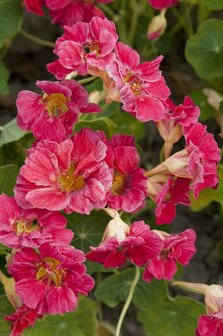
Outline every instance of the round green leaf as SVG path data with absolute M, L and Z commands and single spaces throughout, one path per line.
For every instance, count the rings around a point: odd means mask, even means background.
M 89 246 L 98 246 L 102 239 L 103 233 L 107 224 L 112 219 L 102 211 L 92 211 L 90 215 L 83 215 L 76 213 L 71 214 L 66 216 L 68 220 L 68 227 L 74 231 L 74 239 L 72 240 L 72 244 L 76 248 L 80 249 L 85 252 L 89 252 Z
M 214 10 L 219 10 L 223 9 L 223 0 L 203 0 L 203 2 L 209 9 Z
M 9 78 L 9 74 L 8 70 L 2 61 L 0 61 L 0 75 L 1 73 L 0 78 L 0 93 L 5 94 L 9 94 L 9 90 L 8 85 L 7 83 Z
M 189 298 L 182 297 L 178 297 L 175 299 L 165 299 L 156 303 L 148 309 L 139 313 L 138 318 L 143 325 L 147 335 L 152 336 L 193 336 L 197 323 L 197 319 L 200 315 L 204 313 L 204 307 L 200 304 L 193 300 Z
M 22 20 L 22 4 L 21 0 L 1 0 L 0 3 L 0 27 L 1 25 L 0 34 L 0 49 L 3 44 L 5 40 L 5 39 L 14 37 L 18 32 L 19 31 Z
M 188 40 L 186 45 L 185 56 L 187 60 L 193 67 L 199 76 L 209 79 L 223 76 L 223 37 L 223 21 L 216 19 L 210 19 L 201 24 L 197 34 L 194 35 Z
M 24 334 L 24 336 L 87 336 L 96 336 L 97 324 L 96 314 L 97 314 L 96 304 L 91 300 L 84 297 L 79 297 L 78 307 L 76 311 L 62 315 L 47 315 L 42 319 L 37 321 L 35 325 L 31 330 L 27 330 Z
M 117 274 L 110 276 L 101 282 L 100 283 L 97 288 L 95 294 L 97 298 L 105 303 L 110 307 L 114 307 L 121 302 L 126 300 L 132 283 L 134 279 L 135 275 L 135 268 L 131 268 Z M 154 280 L 149 284 L 143 281 L 141 276 L 139 281 L 136 287 L 133 299 L 134 304 L 141 309 L 145 309 L 156 303 L 166 297 L 167 297 L 167 292 L 166 287 L 163 281 L 158 281 Z
M 8 322 L 7 322 L 3 319 L 4 317 L 5 316 L 12 313 L 14 309 L 13 308 L 9 301 L 8 301 L 6 296 L 4 295 L 0 295 L 0 335 L 3 336 L 8 336 L 10 332 L 10 326 Z
M 0 143 L 0 147 L 4 145 L 5 144 L 20 140 L 22 137 L 28 133 L 20 129 L 17 125 L 17 123 L 16 118 L 15 118 L 1 128 Z
M 17 166 L 13 164 L 9 164 L 11 165 L 7 165 L 0 167 L 0 192 L 1 194 L 4 193 L 8 195 L 12 195 L 13 193 L 13 189 L 15 185 L 17 176 L 19 172 L 19 170 Z

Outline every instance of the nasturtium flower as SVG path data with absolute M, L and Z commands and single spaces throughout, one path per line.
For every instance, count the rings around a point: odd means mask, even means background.
M 88 214 L 103 201 L 107 193 L 111 189 L 112 183 L 112 175 L 108 166 L 105 161 L 107 151 L 107 147 L 98 134 L 90 129 L 85 128 L 71 138 L 59 143 L 48 141 L 40 141 L 35 146 L 30 149 L 29 154 L 20 170 L 14 191 L 16 200 L 21 207 L 47 209 L 52 211 L 63 210 L 68 213 L 75 212 Z
M 159 10 L 163 10 L 162 9 L 170 7 L 176 5 L 178 2 L 178 0 L 148 0 L 148 1 L 151 5 L 153 7 Z
M 113 230 L 113 235 L 109 235 L 106 229 L 106 239 L 97 247 L 91 247 L 91 251 L 87 253 L 86 258 L 94 262 L 98 262 L 103 264 L 105 268 L 113 267 L 111 268 L 119 267 L 125 264 L 129 258 L 130 262 L 138 266 L 141 266 L 147 263 L 147 261 L 155 256 L 161 252 L 162 248 L 162 240 L 156 233 L 151 230 L 149 226 L 142 221 L 138 221 L 133 223 L 129 230 L 121 223 L 115 226 L 116 232 Z M 122 230 L 123 234 L 120 234 L 120 230 Z M 110 224 L 109 230 L 111 230 L 111 226 Z
M 74 80 L 65 80 L 60 82 L 42 81 L 37 81 L 36 85 L 41 89 L 43 93 L 42 95 L 26 90 L 20 92 L 16 102 L 18 110 L 17 122 L 21 129 L 26 130 L 31 130 L 36 138 L 39 140 L 50 140 L 59 142 L 65 140 L 68 136 L 72 134 L 73 126 L 80 113 L 99 112 L 100 110 L 99 106 L 95 104 L 89 103 L 88 94 L 84 87 Z
M 47 8 L 52 18 L 52 22 L 58 24 L 62 26 L 67 25 L 72 25 L 79 21 L 84 22 L 90 22 L 91 19 L 96 16 L 104 18 L 105 16 L 102 10 L 94 4 L 101 3 L 110 3 L 115 0 L 24 0 L 24 4 L 26 7 L 27 11 L 31 12 L 37 15 L 44 15 L 43 6 Z
M 49 314 L 61 314 L 73 311 L 76 307 L 78 299 L 78 294 L 87 295 L 90 290 L 94 287 L 94 281 L 86 272 L 86 268 L 84 264 L 85 257 L 83 252 L 71 246 L 59 244 L 43 243 L 38 249 L 38 251 L 31 248 L 23 248 L 13 255 L 8 265 L 8 271 L 14 278 L 16 282 L 15 290 L 22 302 L 29 308 L 34 310 L 38 315 Z
M 171 280 L 177 271 L 177 262 L 184 266 L 186 266 L 196 251 L 195 244 L 196 236 L 195 231 L 191 229 L 188 229 L 179 234 L 173 234 L 169 235 L 158 230 L 163 240 L 163 246 L 161 252 L 155 256 L 149 261 L 147 266 L 144 272 L 143 279 L 149 283 L 154 277 L 159 280 L 163 279 L 167 280 Z
M 140 158 L 137 150 L 135 146 L 134 139 L 132 136 L 122 135 L 113 135 L 109 142 L 109 147 L 110 151 L 107 153 L 110 157 L 110 165 L 113 170 L 113 180 L 111 190 L 109 191 L 107 196 L 108 200 L 108 207 L 118 210 L 123 210 L 129 212 L 137 211 L 136 210 L 144 205 L 144 201 L 147 195 L 147 179 L 142 168 L 139 168 L 139 164 Z
M 105 67 L 115 59 L 115 55 L 113 52 L 118 37 L 114 23 L 106 18 L 102 19 L 98 17 L 93 17 L 90 23 L 78 22 L 71 27 L 67 26 L 64 27 L 64 33 L 61 37 L 57 39 L 54 52 L 60 59 L 48 64 L 48 70 L 55 75 L 57 79 L 64 79 L 68 73 L 75 71 L 81 75 L 85 75 L 89 73 L 93 75 L 99 75 L 100 71 L 105 70 Z
M 73 232 L 70 230 L 65 228 L 67 223 L 66 218 L 58 212 L 53 212 L 43 209 L 24 209 L 18 206 L 13 197 L 11 197 L 4 195 L 0 195 L 0 243 L 14 249 L 18 249 L 21 247 L 37 247 L 45 242 L 54 242 L 68 244 L 70 243 L 73 237 Z
M 195 333 L 196 336 L 218 336 L 223 335 L 223 319 L 222 312 L 221 314 L 211 315 L 203 315 L 199 317 L 198 321 L 198 325 L 196 330 Z
M 8 336 L 21 336 L 24 330 L 29 327 L 34 326 L 36 320 L 42 317 L 41 315 L 37 314 L 36 310 L 28 308 L 26 305 L 21 305 L 23 306 L 18 307 L 16 311 L 15 312 L 11 314 L 6 316 L 4 319 L 11 323 L 11 332 Z
M 144 122 L 151 120 L 156 121 L 163 119 L 166 113 L 165 102 L 170 95 L 170 91 L 166 84 L 159 68 L 161 62 L 163 58 L 161 55 L 154 60 L 142 63 L 140 63 L 140 57 L 138 53 L 128 46 L 118 41 L 115 48 L 116 60 L 113 62 L 107 65 L 106 70 L 109 76 L 113 80 L 112 91 L 114 91 L 114 84 L 119 93 L 119 97 L 118 94 L 116 100 L 121 101 L 123 104 L 122 108 L 136 117 L 139 121 Z M 108 97 L 110 88 L 108 86 Z

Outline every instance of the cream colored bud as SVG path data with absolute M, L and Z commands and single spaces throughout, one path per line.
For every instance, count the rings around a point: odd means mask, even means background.
M 119 214 L 116 210 L 112 209 L 105 209 L 107 208 L 103 209 L 108 211 L 105 211 L 113 218 L 108 224 L 105 230 L 102 240 L 103 241 L 107 240 L 107 239 L 112 237 L 116 237 L 118 242 L 122 242 L 126 237 L 130 230 L 129 226 L 120 218 Z
M 160 38 L 164 33 L 166 29 L 167 25 L 167 21 L 165 15 L 165 10 L 162 10 L 159 15 L 153 17 L 149 24 L 147 34 L 148 39 L 151 40 L 155 40 Z
M 208 104 L 213 108 L 218 111 L 221 101 L 223 101 L 223 96 L 216 91 L 212 89 L 208 88 L 204 88 L 203 91 L 207 98 Z

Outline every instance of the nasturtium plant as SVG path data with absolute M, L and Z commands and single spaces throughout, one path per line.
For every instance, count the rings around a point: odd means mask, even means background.
M 222 220 L 223 198 L 222 149 L 223 125 L 223 39 L 222 13 L 212 12 L 223 8 L 222 0 L 132 0 L 58 1 L 46 0 L 0 0 L 0 121 L 0 221 L 0 336 L 192 336 L 223 336 L 223 289 L 222 285 L 198 283 L 203 275 L 188 268 L 184 271 L 201 247 L 196 242 L 201 230 L 199 223 L 194 228 L 189 217 L 181 223 L 183 211 L 200 211 L 214 202 L 220 203 L 210 206 L 210 225 Z M 182 290 L 203 295 L 205 305 L 190 297 L 182 297 Z M 222 259 L 222 239 L 215 244 Z M 219 284 L 220 277 L 209 277 Z

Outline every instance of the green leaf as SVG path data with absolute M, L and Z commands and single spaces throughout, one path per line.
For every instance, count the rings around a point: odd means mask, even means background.
M 134 139 L 139 140 L 143 138 L 145 133 L 145 124 L 138 121 L 135 117 L 130 114 L 119 109 L 111 118 L 117 125 L 116 130 L 115 128 L 115 133 L 122 133 L 132 135 L 136 138 Z
M 204 313 L 204 309 L 202 305 L 193 300 L 189 298 L 182 297 L 178 297 L 175 299 L 165 299 L 156 303 L 148 309 L 139 313 L 138 318 L 143 325 L 147 335 L 152 336 L 189 336 L 193 335 L 197 324 L 197 319 L 200 315 Z
M 134 267 L 116 274 L 110 276 L 101 282 L 98 286 L 95 293 L 96 297 L 110 307 L 114 307 L 121 302 L 126 300 L 132 283 L 135 276 L 135 271 Z M 141 280 L 137 284 L 134 295 L 133 301 L 138 308 L 145 309 L 167 296 L 166 288 L 164 282 L 154 280 L 149 284 Z
M 7 83 L 9 78 L 9 74 L 8 70 L 2 61 L 0 59 L 0 93 L 4 94 L 6 94 L 4 95 L 9 94 L 9 88 Z
M 20 29 L 21 24 L 22 20 L 22 2 L 19 0 L 1 0 L 0 3 L 0 27 L 1 25 L 0 34 L 0 48 L 1 48 L 5 40 L 5 39 L 9 39 L 13 37 L 17 34 Z
M 24 336 L 75 336 L 96 336 L 97 322 L 96 316 L 97 312 L 96 305 L 93 301 L 89 299 L 84 297 L 79 297 L 78 307 L 76 311 L 62 315 L 46 316 L 42 319 L 37 321 L 32 331 L 28 330 L 24 333 Z
M 223 0 L 203 0 L 203 2 L 209 9 L 214 10 L 219 10 L 223 9 Z
M 6 246 L 2 244 L 0 244 L 0 255 L 7 255 L 5 254 L 9 253 L 10 249 Z
M 223 117 L 223 101 L 221 101 L 219 106 L 219 110 Z
M 223 76 L 223 61 L 222 63 L 223 55 L 223 21 L 216 19 L 209 19 L 201 24 L 197 33 L 188 39 L 186 46 L 185 52 L 185 56 L 187 60 L 193 67 L 199 76 L 205 78 L 210 79 Z
M 98 246 L 102 239 L 103 233 L 107 224 L 112 219 L 107 214 L 102 211 L 92 211 L 90 215 L 83 215 L 76 213 L 71 214 L 66 216 L 68 220 L 68 227 L 74 231 L 74 238 L 72 243 L 76 248 L 80 249 L 85 252 L 85 253 L 89 251 L 89 246 Z
M 14 310 L 12 306 L 5 295 L 1 295 L 0 298 L 0 335 L 3 336 L 8 336 L 10 332 L 10 326 L 8 322 L 7 322 L 3 319 L 4 317 L 5 316 L 13 312 L 13 310 Z
M 8 165 L 7 165 L 0 167 L 0 192 L 1 194 L 4 193 L 8 195 L 13 195 L 13 191 L 16 181 L 17 176 L 19 172 L 19 170 L 17 166 L 12 164 Z
M 106 117 L 103 118 L 101 117 L 93 120 L 81 120 L 77 122 L 76 121 L 75 128 L 74 126 L 75 131 L 79 131 L 84 128 L 86 127 L 90 128 L 95 131 L 97 130 L 101 130 L 105 132 L 108 137 L 112 136 L 116 127 L 116 124 L 110 119 Z
M 209 188 L 202 190 L 199 195 L 198 199 L 195 199 L 192 193 L 190 195 L 191 206 L 190 206 L 193 211 L 199 211 L 206 207 L 212 202 L 214 201 L 220 203 L 220 204 L 223 210 L 223 166 L 219 164 L 218 172 L 219 180 L 218 187 L 217 189 L 213 189 Z
M 215 115 L 215 110 L 208 104 L 207 97 L 202 90 L 198 89 L 194 89 L 196 90 L 191 91 L 189 95 L 193 101 L 194 101 L 195 105 L 199 106 L 200 110 L 201 110 L 201 114 L 199 118 L 199 120 L 203 122 L 212 117 Z
M 17 125 L 16 118 L 12 120 L 11 121 L 1 128 L 0 143 L 0 147 L 4 145 L 5 144 L 17 141 L 22 138 L 22 137 L 28 133 L 21 130 Z
M 155 305 L 161 300 L 162 300 L 168 296 L 167 289 L 166 285 L 164 281 L 153 280 L 149 283 L 143 281 L 142 276 L 141 279 L 137 285 L 136 289 L 135 290 L 133 301 L 134 303 L 139 309 L 144 310 Z

